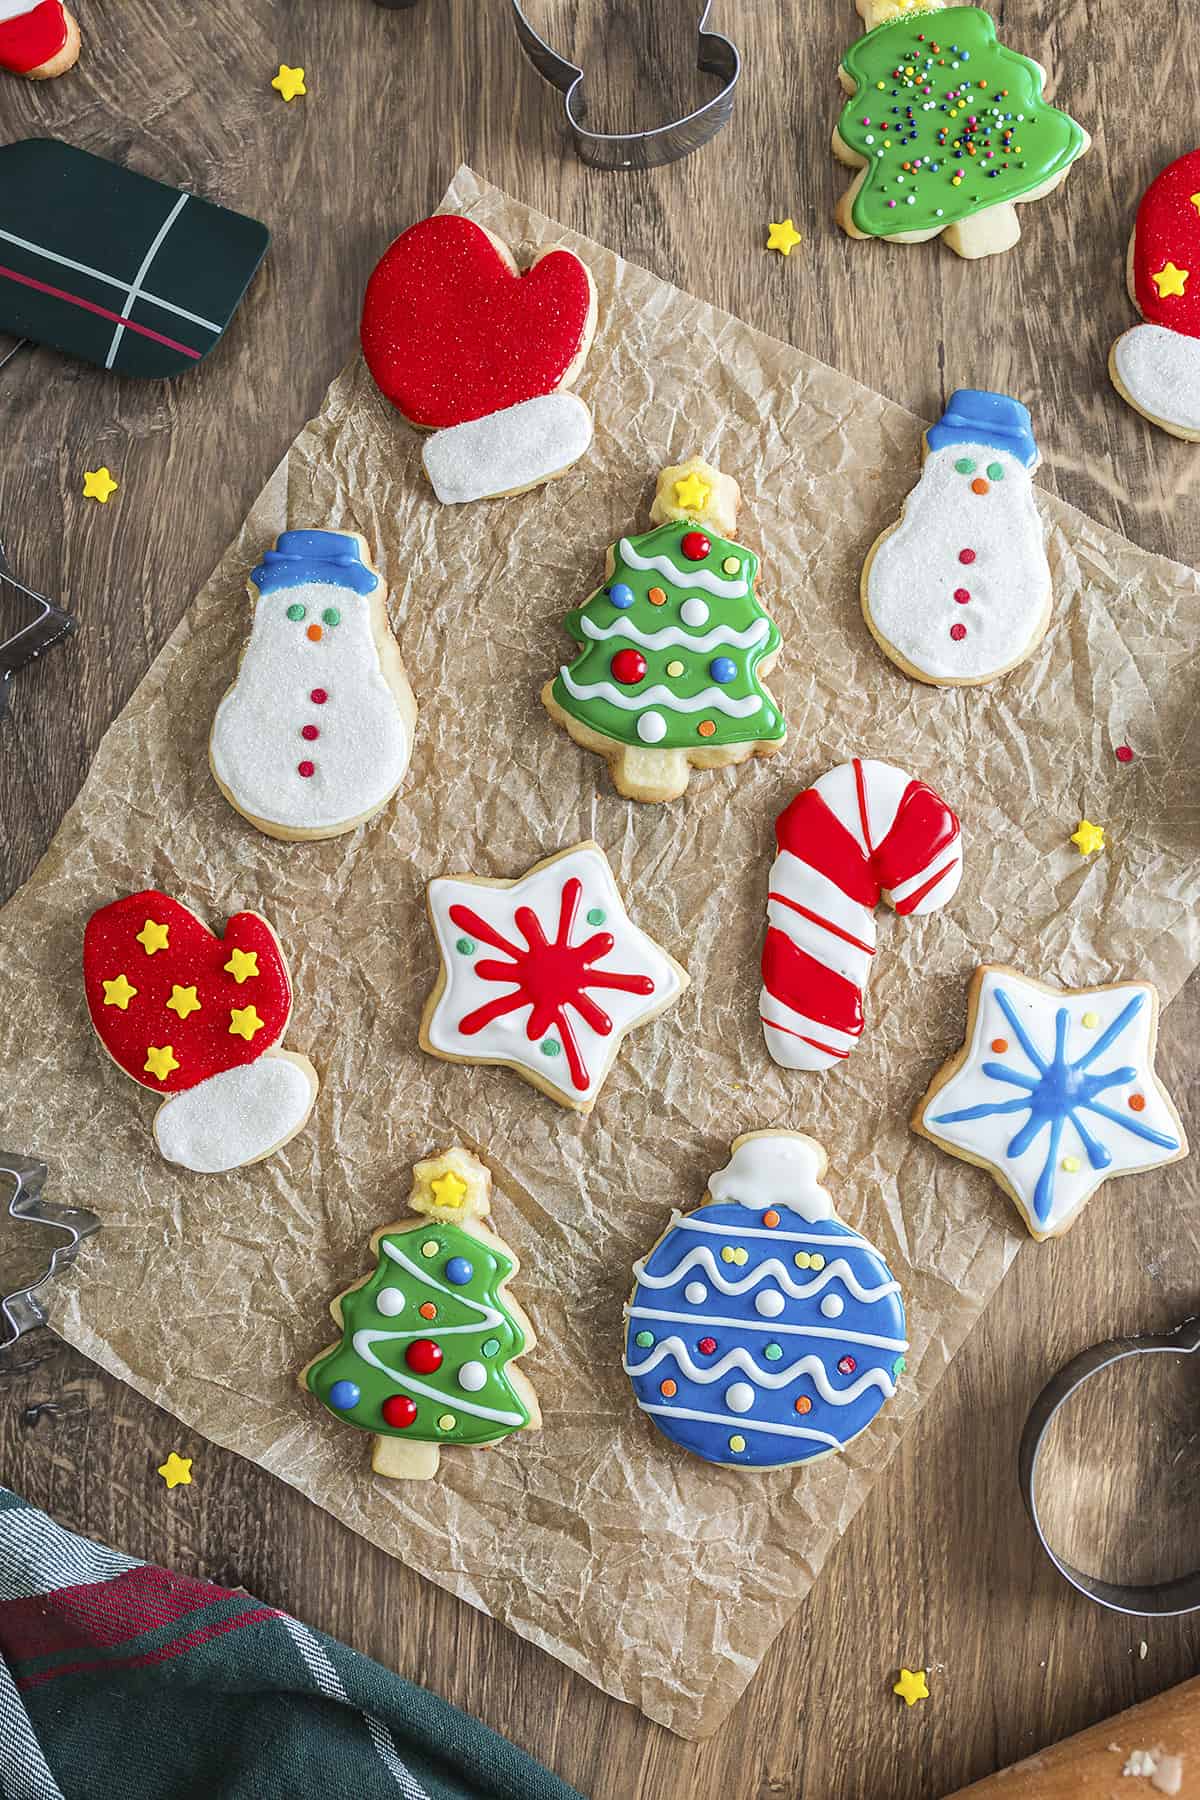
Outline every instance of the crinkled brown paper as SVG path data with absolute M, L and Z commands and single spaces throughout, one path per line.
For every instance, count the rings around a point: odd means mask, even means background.
M 1188 674 L 1200 634 L 1199 580 L 1044 494 L 1055 595 L 1053 625 L 1033 659 L 990 689 L 936 690 L 910 681 L 878 652 L 859 615 L 858 575 L 866 551 L 917 477 L 922 422 L 903 409 L 525 208 L 462 168 L 445 198 L 527 254 L 555 240 L 579 249 L 599 287 L 600 327 L 580 387 L 598 421 L 594 450 L 558 483 L 518 498 L 443 510 L 421 475 L 418 443 L 355 360 L 265 487 L 235 543 L 104 740 L 85 786 L 34 877 L 4 910 L 0 946 L 8 993 L 35 996 L 37 1056 L 19 1006 L 3 1009 L 4 1141 L 51 1160 L 54 1196 L 98 1207 L 105 1227 L 57 1303 L 56 1326 L 69 1341 L 209 1438 L 258 1461 L 369 1538 L 680 1734 L 699 1738 L 719 1726 L 929 1396 L 1023 1239 L 991 1179 L 909 1134 L 906 1120 L 932 1071 L 962 1037 L 966 978 L 982 958 L 1071 984 L 1147 975 L 1170 1000 L 1198 960 L 1196 818 L 1187 753 Z M 657 1239 L 672 1206 L 694 1206 L 736 1133 L 770 1124 L 806 1129 L 827 1144 L 837 1208 L 879 1246 L 905 1290 L 912 1347 L 899 1395 L 848 1452 L 809 1468 L 753 1474 L 710 1467 L 672 1447 L 635 1408 L 620 1360 L 631 1262 Z M 603 761 L 577 748 L 540 708 L 539 687 L 570 648 L 560 620 L 599 580 L 606 544 L 645 521 L 658 467 L 697 451 L 739 479 L 745 497 L 738 535 L 763 556 L 762 598 L 784 634 L 774 685 L 791 726 L 785 753 L 742 769 L 694 775 L 686 800 L 638 807 L 613 793 Z M 541 1340 L 525 1365 L 541 1396 L 545 1426 L 485 1453 L 448 1449 L 433 1483 L 392 1483 L 369 1473 L 369 1442 L 299 1393 L 294 1372 L 332 1339 L 328 1300 L 370 1267 L 369 1234 L 404 1211 L 412 1160 L 458 1139 L 487 1158 L 498 1181 L 495 1222 L 524 1264 L 517 1289 Z M 208 774 L 205 739 L 249 626 L 244 575 L 285 527 L 360 530 L 376 550 L 420 713 L 416 752 L 401 796 L 371 825 L 330 843 L 287 845 L 261 836 L 227 807 Z M 218 928 L 236 908 L 259 908 L 277 927 L 295 975 L 296 1005 L 286 1042 L 319 1066 L 322 1092 L 309 1128 L 265 1164 L 202 1178 L 162 1163 L 149 1133 L 155 1103 L 105 1057 L 88 1023 L 78 965 L 83 925 L 96 906 L 148 884 L 166 889 Z M 457 1067 L 421 1054 L 417 1020 L 437 967 L 423 884 L 441 871 L 512 877 L 549 852 L 590 836 L 605 848 L 636 921 L 690 969 L 693 986 L 671 1010 L 627 1039 L 592 1116 L 581 1119 L 501 1069 Z M 775 816 L 794 792 L 854 753 L 884 757 L 939 787 L 964 822 L 966 877 L 948 911 L 913 921 L 884 916 L 864 1038 L 848 1064 L 824 1077 L 784 1072 L 768 1059 L 757 1018 L 758 962 Z M 1085 862 L 1067 839 L 1083 812 L 1107 826 L 1108 852 Z M 1126 768 L 1111 753 L 1125 739 L 1138 750 Z

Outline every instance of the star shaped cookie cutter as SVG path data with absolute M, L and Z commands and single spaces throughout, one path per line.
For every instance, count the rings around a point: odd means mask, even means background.
M 707 0 L 699 17 L 697 66 L 701 71 L 718 76 L 724 84 L 718 93 L 693 112 L 655 128 L 631 133 L 609 134 L 592 131 L 585 124 L 584 71 L 554 51 L 532 27 L 519 0 L 510 0 L 515 28 L 524 53 L 540 75 L 563 94 L 566 119 L 579 160 L 592 167 L 608 170 L 646 169 L 679 160 L 703 146 L 727 124 L 733 112 L 734 94 L 741 67 L 739 51 L 727 37 L 705 29 L 712 0 Z
M 8 1179 L 15 1185 L 7 1211 L 14 1220 L 46 1226 L 66 1234 L 67 1243 L 58 1245 L 51 1253 L 47 1267 L 28 1284 L 0 1298 L 0 1352 L 9 1348 L 26 1334 L 48 1323 L 48 1316 L 39 1292 L 56 1276 L 71 1266 L 82 1244 L 100 1229 L 100 1218 L 89 1210 L 50 1203 L 41 1196 L 48 1166 L 24 1155 L 0 1151 L 0 1180 Z
M 1192 1317 L 1168 1334 L 1116 1338 L 1089 1348 L 1070 1361 L 1050 1380 L 1035 1402 L 1024 1427 L 1019 1450 L 1019 1478 L 1025 1505 L 1044 1552 L 1062 1575 L 1081 1595 L 1108 1609 L 1133 1616 L 1168 1617 L 1200 1610 L 1200 1571 L 1158 1583 L 1124 1585 L 1081 1571 L 1065 1559 L 1051 1544 L 1037 1507 L 1037 1471 L 1040 1454 L 1054 1418 L 1088 1380 L 1126 1358 L 1148 1354 L 1195 1355 L 1200 1349 L 1200 1317 Z
M 50 600 L 28 588 L 11 573 L 2 542 L 0 545 L 0 595 L 17 596 L 23 608 L 32 609 L 33 616 L 0 642 L 0 719 L 6 710 L 11 679 L 16 673 L 53 646 L 72 634 L 77 628 L 76 621 Z

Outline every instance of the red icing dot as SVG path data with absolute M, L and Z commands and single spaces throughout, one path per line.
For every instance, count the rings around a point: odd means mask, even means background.
M 971 598 L 970 591 L 962 587 L 960 587 L 954 590 L 953 598 L 959 604 L 968 604 Z
M 319 687 L 313 689 L 310 695 L 311 701 L 317 705 L 322 705 L 326 703 L 328 698 L 327 691 Z
M 950 629 L 949 635 L 955 642 L 963 640 L 967 634 L 965 625 L 961 623 L 955 623 Z
M 961 564 L 968 565 L 972 564 L 976 559 L 976 552 L 970 548 L 965 548 L 959 551 L 958 559 Z
M 704 1337 L 698 1341 L 698 1350 L 705 1355 L 710 1355 L 714 1354 L 717 1348 L 717 1343 L 715 1339 L 711 1337 Z
M 856 1369 L 856 1362 L 853 1356 L 848 1355 L 839 1360 L 837 1367 L 839 1372 L 845 1375 L 849 1375 L 854 1373 Z
M 298 774 L 304 778 L 311 778 L 315 773 L 315 766 L 313 762 L 305 760 L 298 763 Z
M 626 685 L 632 685 L 642 680 L 646 672 L 646 660 L 640 651 L 630 648 L 625 648 L 615 654 L 610 665 L 611 672 L 616 680 Z
M 1130 763 L 1134 758 L 1134 753 L 1129 745 L 1123 744 L 1116 748 L 1115 753 L 1117 760 L 1124 764 Z
M 680 548 L 683 555 L 688 559 L 694 561 L 701 561 L 708 557 L 711 551 L 711 544 L 707 537 L 699 531 L 690 531 L 682 537 Z
M 435 1372 L 442 1363 L 443 1354 L 438 1344 L 431 1339 L 417 1339 L 408 1348 L 405 1354 L 406 1364 L 417 1373 L 424 1374 Z
M 417 1407 L 410 1397 L 400 1394 L 395 1394 L 388 1397 L 382 1404 L 381 1411 L 385 1423 L 394 1428 L 406 1428 L 415 1421 L 417 1414 Z
M 300 734 L 304 740 L 311 742 L 317 740 L 319 733 L 318 728 L 314 725 L 308 724 L 302 727 Z

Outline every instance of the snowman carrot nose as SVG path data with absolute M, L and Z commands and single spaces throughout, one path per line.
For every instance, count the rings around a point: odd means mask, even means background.
M 306 634 L 309 639 L 314 642 L 318 642 L 322 639 L 323 631 L 321 624 L 313 623 L 307 627 Z
M 990 489 L 990 483 L 984 477 L 976 477 L 971 483 L 971 488 L 974 493 L 978 495 L 986 494 Z

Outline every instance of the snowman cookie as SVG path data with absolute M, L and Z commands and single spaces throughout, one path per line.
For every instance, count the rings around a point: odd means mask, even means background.
M 729 1163 L 709 1179 L 708 1200 L 688 1216 L 675 1211 L 657 1245 L 634 1266 L 635 1284 L 627 1307 L 624 1367 L 639 1405 L 667 1439 L 709 1462 L 735 1467 L 774 1468 L 806 1463 L 843 1448 L 868 1427 L 895 1389 L 906 1363 L 905 1313 L 898 1282 L 871 1242 L 838 1219 L 823 1181 L 828 1155 L 816 1140 L 794 1131 L 763 1129 L 736 1138 Z
M 936 686 L 980 685 L 997 679 L 1030 657 L 1044 635 L 1051 616 L 1052 586 L 1042 523 L 1030 477 L 1040 461 L 1028 409 L 1007 395 L 966 389 L 954 392 L 940 421 L 925 434 L 926 453 L 920 480 L 906 500 L 900 520 L 875 541 L 863 567 L 860 590 L 864 619 L 882 649 L 907 675 Z
M 247 585 L 254 607 L 250 636 L 234 682 L 217 708 L 210 739 L 210 765 L 219 789 L 233 807 L 262 832 L 291 841 L 329 838 L 349 831 L 378 812 L 397 791 L 410 761 L 417 707 L 388 623 L 384 582 L 371 565 L 364 540 L 356 534 L 323 530 L 286 531 L 254 570 Z
M 80 54 L 80 34 L 78 24 L 61 0 L 0 0 L 0 69 L 35 80 L 53 78 L 66 72 L 74 66 Z
M 1142 198 L 1127 254 L 1127 287 L 1143 322 L 1123 334 L 1110 351 L 1109 372 L 1114 386 L 1128 404 L 1167 433 L 1189 441 L 1200 441 L 1200 150 L 1192 150 L 1158 174 Z

